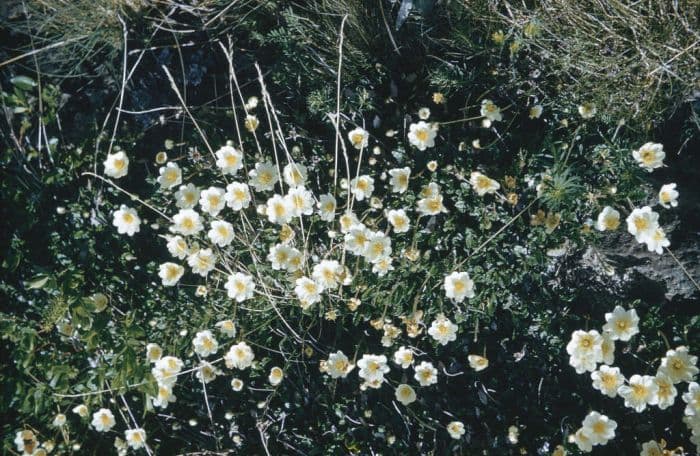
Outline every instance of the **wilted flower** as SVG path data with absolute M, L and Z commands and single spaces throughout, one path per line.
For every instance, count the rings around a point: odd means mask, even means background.
M 478 372 L 483 370 L 487 368 L 489 364 L 488 358 L 478 355 L 472 354 L 468 356 L 468 361 L 471 368 Z
M 665 208 L 678 207 L 678 201 L 677 201 L 679 194 L 675 187 L 677 187 L 675 183 L 667 184 L 662 186 L 659 192 L 658 199 L 659 197 L 659 203 Z

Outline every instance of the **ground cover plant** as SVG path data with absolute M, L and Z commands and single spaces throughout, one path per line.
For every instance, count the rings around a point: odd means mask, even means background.
M 171 2 L 111 1 L 98 4 L 33 0 L 3 5 L 2 96 L 2 334 L 3 450 L 8 454 L 502 454 L 695 454 L 700 443 L 700 388 L 698 384 L 698 197 L 697 2 L 563 2 L 313 1 Z

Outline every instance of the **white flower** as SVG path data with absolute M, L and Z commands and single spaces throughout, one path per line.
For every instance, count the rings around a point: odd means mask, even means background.
M 259 119 L 254 115 L 249 114 L 245 116 L 244 125 L 246 129 L 247 130 L 252 133 L 253 132 L 258 128 L 259 124 Z
M 595 105 L 591 103 L 585 103 L 579 106 L 578 107 L 578 111 L 582 118 L 587 119 L 594 117 L 597 112 L 597 109 Z
M 630 340 L 632 336 L 640 332 L 638 326 L 639 320 L 636 311 L 632 309 L 625 311 L 625 309 L 618 305 L 614 308 L 613 312 L 605 314 L 606 323 L 603 327 L 603 331 L 609 334 L 612 340 L 619 340 L 625 342 Z
M 624 376 L 620 373 L 620 369 L 616 367 L 612 367 L 605 365 L 601 365 L 599 370 L 592 372 L 591 377 L 593 381 L 593 388 L 612 398 L 616 397 L 618 393 L 618 388 L 624 384 Z
M 238 302 L 244 301 L 253 297 L 255 286 L 252 276 L 238 272 L 233 274 L 229 275 L 227 282 L 225 283 L 225 287 L 227 290 L 228 297 L 234 299 Z
M 425 107 L 418 109 L 418 117 L 422 120 L 427 120 L 430 116 L 431 113 L 429 108 Z
M 234 391 L 238 392 L 242 390 L 244 385 L 243 381 L 237 378 L 233 378 L 231 381 L 231 386 Z
M 248 185 L 242 183 L 234 182 L 226 186 L 226 193 L 224 197 L 227 205 L 235 211 L 239 211 L 249 207 L 251 200 L 251 196 Z
M 326 364 L 327 373 L 333 378 L 337 378 L 346 377 L 348 373 L 352 370 L 352 366 L 351 366 L 347 357 L 342 351 L 338 351 L 330 354 Z
M 637 208 L 633 210 L 626 220 L 629 233 L 635 236 L 636 240 L 641 243 L 645 242 L 651 237 L 658 226 L 658 219 L 659 215 L 648 206 L 641 207 L 641 209 Z
M 576 369 L 576 372 L 580 374 L 587 371 L 592 371 L 596 369 L 597 363 L 602 361 L 603 356 L 602 351 L 603 337 L 595 330 L 585 331 L 577 330 L 572 333 L 572 340 L 566 345 L 567 352 L 570 356 L 570 365 Z
M 416 381 L 418 381 L 421 386 L 429 386 L 438 382 L 437 377 L 438 370 L 429 362 L 424 361 L 415 367 L 415 373 L 414 377 Z
M 360 223 L 356 215 L 352 212 L 348 211 L 341 215 L 339 219 L 340 227 L 342 233 L 346 233 L 356 226 L 360 224 Z
M 153 375 L 156 379 L 159 385 L 171 387 L 176 383 L 178 373 L 180 372 L 183 366 L 183 362 L 178 358 L 171 356 L 164 356 L 157 361 L 151 371 Z
M 101 408 L 97 412 L 93 413 L 93 418 L 91 424 L 96 431 L 101 432 L 107 432 L 116 424 L 115 419 L 112 413 L 109 409 Z
M 78 415 L 82 418 L 88 417 L 89 411 L 87 406 L 83 404 L 80 404 L 72 408 L 72 412 Z
M 532 119 L 538 119 L 541 115 L 543 111 L 543 107 L 539 104 L 532 106 L 529 111 L 529 118 Z
M 443 315 L 439 315 L 432 323 L 427 333 L 435 340 L 442 345 L 445 345 L 450 342 L 456 340 L 456 335 L 458 327 Z
M 374 273 L 381 277 L 385 276 L 388 272 L 394 270 L 391 257 L 386 256 L 378 259 L 373 262 L 372 271 Z
M 460 421 L 453 421 L 448 424 L 446 428 L 451 438 L 456 439 L 460 439 L 466 432 L 464 424 Z
M 272 367 L 270 371 L 270 373 L 268 377 L 269 383 L 273 386 L 275 386 L 279 384 L 283 380 L 284 374 L 283 370 L 281 368 L 277 367 Z
M 575 433 L 573 437 L 574 442 L 578 447 L 580 451 L 585 452 L 591 452 L 593 443 L 592 442 L 590 436 L 585 428 L 581 427 Z
M 679 194 L 676 189 L 677 185 L 674 183 L 666 184 L 662 186 L 659 192 L 658 199 L 659 197 L 659 203 L 665 208 L 678 207 L 678 201 L 677 201 Z
M 364 250 L 362 254 L 365 258 L 371 262 L 376 262 L 389 256 L 392 252 L 391 239 L 382 232 L 375 232 L 370 234 Z
M 247 101 L 244 107 L 248 110 L 252 110 L 256 108 L 258 104 L 259 101 L 257 97 L 253 96 L 251 96 Z
M 170 262 L 166 262 L 159 266 L 159 277 L 161 278 L 163 286 L 174 286 L 180 279 L 184 273 L 184 267 L 175 263 Z
M 172 386 L 165 385 L 159 383 L 157 396 L 153 400 L 153 405 L 164 409 L 167 408 L 168 404 L 176 401 L 176 397 L 172 391 Z
M 350 190 L 357 200 L 361 201 L 371 196 L 374 190 L 374 179 L 367 175 L 363 175 L 352 179 L 350 183 Z
M 163 352 L 162 348 L 158 344 L 152 343 L 148 343 L 146 347 L 146 357 L 149 362 L 154 363 L 161 359 Z
M 196 377 L 201 381 L 206 384 L 216 379 L 216 377 L 223 373 L 210 363 L 205 361 L 202 361 L 199 366 L 196 373 Z
M 328 222 L 332 222 L 335 216 L 335 212 L 337 205 L 336 199 L 330 194 L 325 194 L 320 196 L 319 201 L 317 204 L 319 215 L 322 220 Z
M 339 275 L 342 271 L 342 268 L 337 260 L 322 260 L 321 262 L 313 267 L 312 274 L 314 281 L 324 289 L 332 289 L 337 288 L 338 284 Z
M 442 212 L 447 212 L 447 210 L 443 204 L 443 196 L 439 194 L 428 197 L 418 200 L 417 205 L 417 211 L 423 215 L 437 215 Z
M 243 157 L 242 153 L 233 147 L 228 145 L 222 147 L 216 151 L 215 155 L 217 159 L 216 162 L 216 166 L 220 169 L 223 174 L 235 174 L 243 165 Z
M 176 258 L 183 259 L 187 257 L 189 253 L 189 248 L 185 240 L 180 235 L 168 237 L 167 248 L 170 254 Z
M 610 440 L 614 438 L 617 425 L 615 421 L 595 411 L 592 411 L 587 415 L 583 421 L 582 426 L 593 445 L 605 445 Z
M 392 192 L 397 193 L 403 193 L 407 191 L 411 172 L 411 170 L 408 166 L 403 168 L 398 168 L 392 169 L 388 172 L 391 177 L 389 182 L 392 187 Z
M 166 166 L 159 168 L 159 176 L 157 180 L 161 187 L 161 189 L 169 189 L 173 187 L 181 184 L 182 180 L 182 173 L 180 168 L 176 163 L 172 162 L 168 162 Z
M 280 225 L 288 223 L 291 219 L 293 215 L 293 208 L 289 200 L 277 194 L 276 194 L 267 201 L 266 212 L 268 220 L 272 223 L 280 224 Z
M 345 248 L 356 255 L 363 255 L 369 243 L 370 236 L 373 234 L 363 224 L 356 224 L 345 234 Z
M 243 370 L 251 366 L 255 357 L 251 348 L 244 342 L 239 342 L 239 343 L 231 347 L 224 357 L 224 360 L 227 368 L 233 369 L 234 368 Z
M 416 394 L 413 388 L 406 384 L 400 384 L 396 389 L 395 393 L 395 397 L 397 401 L 401 402 L 405 407 L 416 400 Z
M 499 107 L 495 105 L 492 101 L 488 99 L 483 99 L 481 105 L 480 114 L 491 122 L 500 121 L 502 120 L 502 115 Z
M 659 373 L 654 377 L 654 381 L 658 387 L 656 403 L 661 410 L 666 409 L 674 404 L 677 394 L 677 390 L 674 385 L 672 380 L 664 373 Z
M 692 416 L 700 415 L 700 385 L 695 382 L 689 383 L 688 392 L 684 393 L 682 396 L 683 401 L 687 404 L 685 411 L 685 415 Z
M 348 138 L 350 142 L 355 149 L 360 150 L 368 146 L 369 133 L 365 129 L 358 127 L 348 133 Z
M 305 276 L 295 280 L 295 294 L 302 304 L 302 308 L 306 309 L 311 305 L 320 301 L 322 288 L 314 281 Z
M 299 217 L 303 215 L 311 215 L 313 212 L 313 204 L 314 206 L 313 194 L 302 186 L 298 186 L 289 190 L 285 198 L 287 199 L 291 208 L 292 214 L 295 217 Z
M 665 356 L 661 361 L 658 371 L 667 375 L 672 381 L 675 384 L 685 381 L 685 382 L 693 382 L 696 376 L 700 370 L 696 367 L 698 359 L 697 356 L 690 355 L 686 346 L 680 346 L 675 349 L 667 351 Z
M 235 337 L 236 331 L 235 325 L 233 321 L 229 319 L 223 320 L 216 323 L 215 326 L 221 332 L 227 336 L 231 338 Z
M 203 211 L 214 217 L 218 215 L 219 213 L 226 205 L 225 192 L 224 188 L 214 187 L 209 187 L 209 188 L 201 192 L 199 203 Z
M 290 257 L 294 249 L 284 244 L 276 244 L 270 247 L 269 252 L 267 256 L 267 260 L 270 261 L 273 270 L 278 270 L 287 269 Z
M 234 237 L 234 233 L 233 226 L 229 222 L 217 220 L 211 223 L 211 228 L 208 232 L 208 237 L 212 243 L 220 247 L 228 246 L 232 241 Z
M 120 151 L 113 154 L 108 154 L 107 159 L 103 162 L 105 169 L 105 174 L 110 177 L 117 179 L 123 177 L 128 173 L 129 159 L 123 151 Z
M 488 193 L 494 193 L 500 189 L 500 184 L 496 181 L 490 178 L 479 172 L 475 171 L 471 173 L 470 179 L 470 183 L 473 188 L 479 196 L 483 196 Z
M 176 204 L 177 207 L 183 209 L 190 209 L 195 207 L 200 197 L 200 189 L 193 184 L 189 183 L 189 184 L 180 186 L 178 191 L 175 192 Z
M 65 425 L 66 421 L 67 420 L 65 415 L 61 413 L 58 413 L 54 418 L 52 422 L 52 425 L 59 428 Z
M 359 377 L 367 381 L 378 381 L 380 384 L 384 379 L 384 374 L 388 373 L 390 369 L 388 365 L 386 356 L 382 355 L 378 355 L 364 354 L 357 364 L 359 371 L 358 373 Z
M 263 163 L 256 163 L 255 168 L 249 172 L 250 179 L 249 184 L 258 192 L 273 190 L 275 185 L 279 179 L 277 168 L 272 164 L 268 162 Z
M 146 434 L 145 430 L 141 428 L 131 429 L 125 431 L 125 438 L 129 446 L 133 449 L 139 449 L 145 447 L 146 443 Z
M 196 333 L 196 335 L 192 342 L 194 347 L 194 351 L 201 357 L 205 358 L 212 354 L 216 353 L 218 349 L 218 343 L 209 330 L 204 330 Z
M 606 206 L 598 215 L 596 225 L 596 229 L 600 231 L 613 230 L 617 229 L 620 223 L 620 213 L 616 210 L 610 206 Z
M 617 393 L 624 398 L 626 407 L 633 408 L 639 413 L 645 410 L 648 405 L 654 405 L 658 399 L 658 386 L 654 380 L 654 377 L 646 375 L 645 376 L 633 375 L 629 380 L 627 385 L 620 386 Z
M 664 447 L 660 445 L 657 441 L 653 440 L 648 441 L 642 444 L 642 451 L 640 452 L 640 456 L 664 456 L 665 453 L 663 449 Z
M 199 214 L 195 211 L 191 209 L 181 209 L 173 218 L 173 225 L 170 229 L 170 231 L 186 236 L 195 234 L 201 231 L 203 227 Z
M 649 252 L 655 252 L 658 254 L 663 254 L 663 248 L 670 246 L 670 242 L 667 238 L 665 233 L 663 229 L 658 226 L 652 233 L 645 241 Z
M 413 364 L 414 360 L 414 356 L 412 350 L 402 346 L 394 353 L 393 361 L 398 365 L 405 369 L 409 367 Z
M 405 209 L 400 209 L 398 210 L 389 210 L 387 213 L 387 218 L 389 222 L 392 226 L 395 233 L 403 233 L 409 231 L 410 227 L 410 220 L 406 214 Z
M 643 145 L 638 149 L 633 151 L 633 158 L 638 162 L 639 166 L 650 172 L 655 169 L 663 166 L 663 161 L 665 157 L 665 153 L 663 150 L 663 144 L 648 142 Z
M 188 264 L 192 270 L 193 273 L 206 277 L 210 271 L 214 270 L 216 263 L 216 255 L 208 248 L 206 249 L 201 249 L 190 255 L 187 260 Z
M 483 370 L 487 368 L 489 364 L 488 358 L 478 355 L 473 354 L 468 356 L 468 361 L 471 368 L 478 372 Z
M 283 170 L 283 174 L 285 182 L 291 187 L 303 186 L 305 184 L 307 177 L 307 169 L 304 165 L 293 163 L 288 163 Z
M 408 138 L 410 143 L 421 151 L 423 151 L 427 148 L 431 148 L 435 145 L 434 141 L 438 130 L 431 125 L 423 121 L 419 121 L 418 123 L 414 123 L 409 126 Z
M 116 210 L 113 214 L 113 225 L 116 227 L 119 234 L 128 234 L 126 235 L 131 236 L 140 231 L 140 226 L 141 220 L 135 210 L 124 205 L 121 205 L 119 210 Z
M 615 346 L 614 341 L 610 338 L 609 334 L 604 332 L 602 335 L 603 341 L 601 345 L 602 363 L 606 365 L 610 365 L 614 364 L 615 354 Z
M 451 299 L 459 303 L 463 302 L 465 298 L 473 298 L 475 295 L 474 288 L 474 284 L 467 272 L 453 272 L 444 278 L 444 287 L 446 291 L 446 296 Z

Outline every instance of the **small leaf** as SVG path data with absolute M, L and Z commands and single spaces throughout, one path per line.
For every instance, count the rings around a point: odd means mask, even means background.
M 29 280 L 25 285 L 28 289 L 40 289 L 44 287 L 47 283 L 50 277 L 49 275 L 40 274 Z
M 28 77 L 24 76 L 18 76 L 11 79 L 11 83 L 19 88 L 23 90 L 30 90 L 36 86 L 36 82 L 32 79 Z

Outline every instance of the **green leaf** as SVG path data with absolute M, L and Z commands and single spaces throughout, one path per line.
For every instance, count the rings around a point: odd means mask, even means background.
M 23 90 L 30 90 L 34 88 L 37 84 L 34 80 L 26 76 L 17 76 L 10 80 L 12 84 Z
M 47 283 L 50 278 L 50 276 L 43 274 L 39 274 L 24 284 L 29 289 L 40 289 L 44 287 Z

